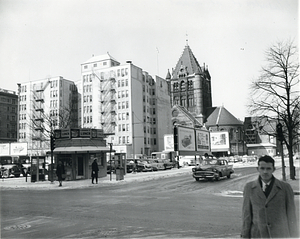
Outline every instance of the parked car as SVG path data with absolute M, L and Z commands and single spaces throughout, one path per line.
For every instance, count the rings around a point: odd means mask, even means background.
M 20 177 L 20 176 L 22 173 L 21 169 L 17 166 L 19 165 L 13 164 L 5 164 L 7 165 L 2 165 L 1 168 L 1 177 Z
M 146 161 L 138 161 L 137 166 L 137 172 L 146 172 L 153 171 L 153 169 L 151 165 L 152 164 L 150 164 Z
M 213 180 L 218 180 L 222 177 L 225 177 L 230 178 L 232 173 L 234 173 L 233 166 L 234 165 L 228 165 L 228 161 L 224 159 L 220 159 L 214 158 L 212 159 L 208 159 L 203 161 L 202 165 L 197 166 L 192 169 L 193 175 L 193 176 L 197 182 L 198 181 L 202 178 Z

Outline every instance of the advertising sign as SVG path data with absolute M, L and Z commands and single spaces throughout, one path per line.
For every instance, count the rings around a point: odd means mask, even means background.
M 178 147 L 179 151 L 195 151 L 195 136 L 194 129 L 179 127 L 178 128 Z
M 9 151 L 10 147 L 9 143 L 3 143 L 5 144 L 0 144 L 0 156 L 9 156 L 10 154 L 10 149 Z
M 11 143 L 11 156 L 26 156 L 27 154 L 27 143 Z
M 229 151 L 229 136 L 228 132 L 224 131 L 225 132 L 221 131 L 223 132 L 210 132 L 211 144 L 211 151 L 214 152 Z
M 174 139 L 173 134 L 167 134 L 169 135 L 164 135 L 164 151 L 174 151 Z
M 210 135 L 209 131 L 205 130 L 196 129 L 196 143 L 197 151 L 209 151 L 210 149 Z

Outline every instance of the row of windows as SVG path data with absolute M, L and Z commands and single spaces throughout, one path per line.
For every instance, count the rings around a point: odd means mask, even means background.
M 127 113 L 118 113 L 118 119 L 121 120 L 129 120 L 129 112 L 125 112 Z
M 92 74 L 88 74 L 90 75 L 84 75 L 83 78 L 83 83 L 88 82 L 92 82 Z
M 118 109 L 124 109 L 127 108 L 125 109 L 129 108 L 129 101 L 124 101 L 122 102 L 118 102 Z
M 8 105 L 7 110 L 7 112 L 16 113 L 16 107 L 9 107 Z M 25 105 L 25 111 L 26 109 L 26 103 Z
M 7 97 L 1 97 L 1 102 L 10 103 L 12 104 L 16 104 L 16 99 L 12 99 Z
M 154 138 L 150 138 L 152 139 L 144 137 L 144 144 L 148 144 L 146 143 L 150 144 L 151 142 L 151 145 L 156 145 L 156 139 Z
M 129 136 L 119 136 L 119 144 L 123 144 L 121 143 L 125 144 L 128 143 L 126 144 L 130 143 L 129 138 Z
M 23 111 L 27 110 L 26 109 L 26 104 L 21 104 L 20 106 L 20 110 Z
M 20 95 L 20 102 L 25 101 L 26 101 L 26 95 L 22 95 L 21 97 Z
M 19 119 L 22 120 L 26 120 L 26 114 L 20 114 L 20 115 Z
M 151 118 L 147 116 L 147 120 L 146 122 L 146 118 L 144 115 L 144 123 L 156 124 L 156 118 Z
M 156 134 L 156 128 L 154 128 L 147 126 L 149 127 L 144 126 L 144 133 Z
M 19 138 L 22 139 L 26 139 L 26 133 L 24 132 L 20 132 L 19 134 Z
M 83 118 L 83 123 L 92 123 L 92 116 L 86 116 L 84 117 Z
M 83 102 L 92 102 L 92 95 L 88 95 L 86 96 L 83 97 Z
M 51 90 L 50 93 L 50 97 L 58 97 L 58 90 Z
M 145 97 L 145 95 L 143 95 L 143 102 L 146 102 L 146 98 L 147 99 L 147 103 L 149 103 L 151 105 L 155 105 L 156 104 L 155 100 L 157 99 L 153 98 L 150 98 L 150 101 L 148 97 L 149 96 Z
M 26 129 L 26 123 L 20 123 L 19 125 L 19 129 Z
M 129 136 L 119 136 L 119 142 L 117 143 L 121 144 L 125 144 L 128 143 L 126 144 L 130 143 L 129 138 Z M 145 136 L 144 140 L 144 144 L 148 144 L 146 143 L 150 144 L 151 142 L 151 145 L 156 145 L 156 139 L 154 138 L 146 138 Z
M 126 91 L 124 90 L 120 91 L 118 91 L 118 98 L 123 98 L 128 97 L 129 93 L 129 92 L 127 89 Z
M 25 85 L 21 86 L 21 92 L 27 92 L 27 87 L 28 86 Z
M 58 100 L 50 100 L 50 107 L 53 108 L 51 107 L 55 108 L 58 107 Z
M 129 130 L 129 124 L 119 124 L 118 126 L 119 132 L 126 131 L 128 132 Z
M 122 80 L 118 80 L 118 87 L 123 87 L 128 86 L 128 79 L 120 79 Z
M 148 89 L 148 86 L 143 85 L 143 91 L 144 93 L 146 88 L 146 92 L 150 94 L 151 95 L 155 95 L 155 89 Z
M 186 96 L 178 97 L 180 96 L 175 96 L 174 99 L 174 104 L 180 105 L 182 106 L 189 107 L 194 106 L 194 97 L 193 95 L 189 95 L 188 98 L 188 105 L 186 104 L 187 102 Z
M 10 117 L 11 116 L 7 115 L 7 120 L 11 120 L 10 119 L 13 121 L 16 121 L 16 116 L 14 116 L 14 115 Z
M 149 113 L 153 115 L 157 114 L 156 113 L 156 112 L 155 108 L 150 108 L 148 105 L 147 107 L 147 113 Z M 143 112 L 146 113 L 146 107 L 144 104 L 143 108 Z
M 173 85 L 173 90 L 176 91 L 185 91 L 186 89 L 191 90 L 194 88 L 193 83 L 193 82 L 194 81 L 190 80 L 186 82 L 182 81 L 180 83 L 176 82 Z
M 84 113 L 88 113 L 92 112 L 92 105 L 90 106 L 84 106 Z
M 85 85 L 87 86 L 83 86 L 83 93 L 88 92 L 92 92 L 92 85 Z
M 50 110 L 50 117 L 53 116 L 58 116 L 58 110 L 57 109 L 55 110 Z
M 102 72 L 100 72 L 100 79 L 102 80 L 106 79 L 119 77 L 123 77 L 128 75 L 128 68 L 123 68 L 121 69 L 113 70 Z M 83 76 L 83 82 L 92 82 L 92 74 L 88 74 Z M 128 86 L 128 80 L 127 78 L 124 85 L 122 85 L 122 82 L 120 82 L 120 86 L 118 82 L 118 84 L 119 88 L 121 85 L 123 86 Z M 85 64 L 84 69 L 86 69 L 89 67 L 86 65 Z

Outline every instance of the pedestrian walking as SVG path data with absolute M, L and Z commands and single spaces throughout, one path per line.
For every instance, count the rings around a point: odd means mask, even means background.
M 294 200 L 294 194 L 290 185 L 275 178 L 273 174 L 275 170 L 275 162 L 273 158 L 269 156 L 263 156 L 259 158 L 257 170 L 258 170 L 259 176 L 257 180 L 247 183 L 244 189 L 243 198 L 242 217 L 243 221 L 241 237 L 246 238 L 298 238 L 299 231 L 296 216 L 296 210 Z
M 63 174 L 64 176 L 65 172 L 64 166 L 61 161 L 59 161 L 56 169 L 56 174 L 58 178 L 59 184 L 59 186 L 62 186 Z
M 97 162 L 97 158 L 95 158 L 92 164 L 92 176 L 91 174 L 92 178 L 92 184 L 94 184 L 94 179 L 96 180 L 96 184 L 98 184 L 98 172 L 99 170 Z

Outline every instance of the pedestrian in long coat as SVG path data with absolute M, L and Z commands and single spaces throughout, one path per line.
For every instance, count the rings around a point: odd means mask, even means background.
M 92 179 L 92 184 L 94 184 L 94 179 L 96 179 L 96 185 L 98 182 L 98 175 L 99 167 L 98 169 L 97 159 L 95 158 L 92 164 L 92 175 L 91 173 Z
M 258 180 L 247 183 L 244 189 L 244 198 L 242 212 L 243 224 L 241 236 L 245 238 L 291 238 L 289 237 L 297 238 L 299 233 L 296 215 L 296 210 L 294 202 L 294 194 L 292 188 L 288 183 L 280 181 L 273 176 L 273 173 L 275 169 L 274 164 L 274 160 L 268 156 L 262 156 L 267 158 L 267 162 L 260 158 L 258 162 L 258 170 L 260 174 Z M 264 192 L 262 186 L 264 185 L 268 185 Z M 269 178 L 269 185 L 267 181 L 266 178 Z
M 61 161 L 59 161 L 56 169 L 56 174 L 58 178 L 59 184 L 59 186 L 62 186 L 63 174 L 65 174 L 65 171 L 64 166 Z

